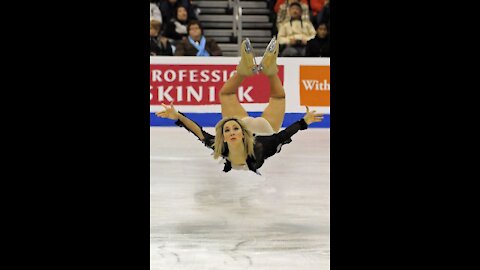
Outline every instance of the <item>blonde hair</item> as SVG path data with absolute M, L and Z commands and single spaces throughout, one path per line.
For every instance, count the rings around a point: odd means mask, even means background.
M 224 118 L 217 123 L 215 127 L 216 136 L 215 137 L 215 141 L 213 145 L 214 149 L 214 159 L 219 159 L 217 158 L 223 155 L 221 154 L 225 151 L 225 147 L 228 147 L 224 140 L 223 131 L 223 127 L 225 123 L 232 120 L 237 122 L 240 126 L 242 130 L 244 138 L 244 148 L 247 156 L 255 157 L 254 152 L 254 137 L 251 131 L 248 130 L 244 122 L 237 118 L 231 117 L 227 117 L 229 118 Z

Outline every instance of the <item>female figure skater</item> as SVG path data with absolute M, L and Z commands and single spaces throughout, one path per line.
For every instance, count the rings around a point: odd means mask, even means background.
M 315 111 L 310 112 L 308 106 L 305 116 L 285 129 L 279 132 L 283 122 L 285 113 L 285 91 L 277 74 L 278 70 L 276 62 L 279 50 L 278 43 L 274 37 L 268 45 L 260 64 L 256 65 L 251 45 L 248 39 L 242 42 L 241 49 L 241 60 L 234 75 L 226 81 L 219 93 L 221 108 L 222 118 L 215 126 L 215 136 L 205 132 L 203 128 L 180 112 L 176 111 L 172 104 L 168 106 L 161 104 L 166 110 L 156 113 L 156 116 L 176 120 L 175 124 L 186 129 L 191 132 L 210 149 L 214 150 L 214 158 L 223 157 L 225 161 L 224 172 L 229 172 L 232 168 L 250 170 L 258 174 L 258 169 L 263 165 L 264 160 L 280 152 L 282 145 L 290 143 L 292 136 L 300 130 L 307 129 L 308 125 L 314 122 L 320 122 L 323 118 L 322 114 L 316 114 Z M 237 90 L 245 78 L 260 71 L 268 77 L 270 84 L 270 100 L 261 117 L 254 118 L 250 117 L 240 103 L 237 97 Z

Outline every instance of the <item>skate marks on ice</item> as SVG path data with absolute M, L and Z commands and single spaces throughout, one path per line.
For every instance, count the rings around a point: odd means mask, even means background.
M 306 142 L 302 145 L 302 138 L 296 138 L 295 142 L 298 147 L 285 147 L 282 151 L 282 158 L 268 160 L 262 169 L 262 177 L 250 171 L 233 171 L 227 174 L 221 172 L 222 164 L 208 159 L 210 152 L 197 147 L 198 140 L 191 144 L 182 140 L 183 150 L 168 153 L 159 150 L 169 146 L 156 142 L 152 143 L 151 176 L 151 269 L 319 269 L 329 269 L 330 248 L 329 237 L 329 155 L 328 151 L 311 162 L 317 162 L 313 176 L 303 174 L 293 178 L 287 174 L 291 168 L 304 170 L 298 160 L 304 158 L 313 147 Z M 189 162 L 182 162 L 183 157 L 188 157 Z M 317 133 L 326 143 L 328 139 Z

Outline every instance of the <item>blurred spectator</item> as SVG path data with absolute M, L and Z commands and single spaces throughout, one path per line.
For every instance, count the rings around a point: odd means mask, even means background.
M 161 29 L 161 24 L 159 21 L 151 20 L 150 23 L 150 55 L 152 56 L 161 55 L 165 55 L 172 56 L 173 54 L 172 47 L 170 43 L 167 38 L 163 37 L 160 33 Z
M 322 11 L 324 4 L 325 6 L 325 1 L 329 1 L 327 0 L 308 0 L 308 5 L 310 8 L 311 14 L 310 18 L 314 18 Z
M 312 39 L 307 42 L 305 56 L 308 57 L 330 57 L 330 47 L 328 31 L 326 23 L 322 23 L 317 27 L 316 32 L 317 30 L 317 35 Z
M 193 19 L 197 19 L 197 17 L 199 10 L 196 6 L 191 4 L 189 0 L 163 0 L 160 4 L 160 9 L 162 13 L 162 16 L 165 22 L 169 22 L 171 19 L 176 17 L 176 9 L 180 6 L 184 6 L 187 11 L 189 18 Z
M 274 7 L 273 9 L 275 13 L 278 13 L 281 5 L 285 3 L 286 1 L 287 3 L 287 8 L 291 2 L 292 4 L 292 1 L 288 2 L 288 0 L 276 0 L 275 5 L 274 3 Z M 303 0 L 299 1 L 301 2 L 308 5 L 308 0 Z
M 300 0 L 284 0 L 284 3 L 280 4 L 278 9 L 276 22 L 278 23 L 276 25 L 279 30 L 280 25 L 286 22 L 290 21 L 291 17 L 289 10 L 289 5 L 292 3 L 299 3 L 301 7 L 302 11 L 302 15 L 301 19 L 304 21 L 310 20 L 309 12 L 309 7 L 305 0 L 301 2 L 298 1 Z
M 176 43 L 184 39 L 188 36 L 187 29 L 188 22 L 190 21 L 186 8 L 182 6 L 178 6 L 176 12 L 176 17 L 170 20 L 167 24 L 165 32 L 165 36 L 170 39 Z
M 155 0 L 150 0 L 150 20 L 155 20 L 160 22 L 160 23 L 164 22 L 162 20 L 162 15 L 160 10 Z
M 214 39 L 203 36 L 203 29 L 198 21 L 192 20 L 187 27 L 189 33 L 188 38 L 181 41 L 176 47 L 175 56 L 221 56 L 222 52 Z
M 326 23 L 328 31 L 329 29 L 330 31 L 330 17 L 329 0 L 325 0 L 325 4 L 322 10 L 318 13 L 316 18 L 315 19 L 315 23 L 316 21 L 317 25 L 322 23 Z
M 279 30 L 277 37 L 280 47 L 281 52 L 281 56 L 286 57 L 300 57 L 305 56 L 305 51 L 306 45 L 308 40 L 312 39 L 316 33 L 315 29 L 312 24 L 309 20 L 305 21 L 301 21 L 302 9 L 300 3 L 291 3 L 289 7 L 289 11 L 291 15 L 291 20 L 280 25 Z

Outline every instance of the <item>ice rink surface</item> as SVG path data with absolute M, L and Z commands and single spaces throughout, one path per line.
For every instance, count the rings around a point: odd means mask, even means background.
M 269 158 L 259 170 L 261 175 L 248 171 L 233 170 L 228 173 L 222 172 L 223 160 L 213 160 L 212 151 L 205 147 L 194 135 L 179 127 L 151 127 L 150 136 L 150 268 L 170 270 L 182 269 L 203 270 L 255 269 L 294 270 L 300 269 L 317 270 L 330 269 L 330 129 L 314 128 L 300 131 L 292 137 L 292 143 L 283 146 L 281 152 Z M 204 128 L 207 132 L 214 134 L 213 128 Z

